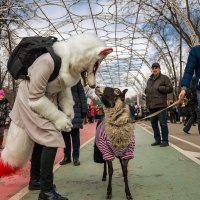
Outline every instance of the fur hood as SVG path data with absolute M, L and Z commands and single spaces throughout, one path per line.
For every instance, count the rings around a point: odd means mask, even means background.
M 71 87 L 76 84 L 80 80 L 82 72 L 87 71 L 88 81 L 89 86 L 91 86 L 95 85 L 95 79 L 94 68 L 95 64 L 97 61 L 101 61 L 106 56 L 99 53 L 104 50 L 106 48 L 106 44 L 102 41 L 94 34 L 89 33 L 85 34 L 78 35 L 71 37 L 66 41 L 64 41 L 56 42 L 53 46 L 53 48 L 56 54 L 61 57 L 62 62 L 60 71 L 60 75 L 64 82 L 67 87 Z

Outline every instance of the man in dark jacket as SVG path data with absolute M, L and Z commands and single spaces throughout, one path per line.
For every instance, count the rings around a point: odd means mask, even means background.
M 186 90 L 189 88 L 191 80 L 192 80 L 192 76 L 195 74 L 196 79 L 195 82 L 196 91 L 197 99 L 197 117 L 198 127 L 200 131 L 200 45 L 196 45 L 198 46 L 194 46 L 190 51 L 187 62 L 182 80 L 181 85 L 182 86 L 181 91 L 179 95 L 179 98 L 183 98 L 186 94 Z
M 79 81 L 77 85 L 73 86 L 71 89 L 75 105 L 74 106 L 74 118 L 72 121 L 73 127 L 71 131 L 72 132 L 62 132 L 62 133 L 65 143 L 66 146 L 64 150 L 64 157 L 62 161 L 61 160 L 60 165 L 64 165 L 70 163 L 71 163 L 71 145 L 73 148 L 72 156 L 74 165 L 76 166 L 80 165 L 79 157 L 80 153 L 80 133 L 79 129 L 82 128 L 83 128 L 83 118 L 86 117 L 87 111 L 87 107 L 85 95 L 83 87 L 81 83 L 81 81 Z M 72 138 L 72 146 L 71 144 L 71 140 Z
M 188 101 L 188 102 L 185 107 L 187 111 L 189 114 L 189 118 L 186 122 L 185 127 L 184 126 L 183 131 L 187 134 L 189 134 L 189 131 L 192 125 L 196 122 L 198 110 L 197 109 L 197 101 L 196 94 L 195 81 L 195 77 L 193 76 L 190 86 L 187 90 L 186 93 L 186 97 Z M 200 134 L 200 128 L 198 125 L 198 130 Z
M 169 79 L 166 75 L 161 74 L 161 71 L 159 63 L 153 63 L 152 68 L 152 74 L 147 82 L 147 86 L 145 90 L 146 96 L 146 104 L 151 114 L 160 110 L 166 107 L 167 107 L 167 94 L 172 92 L 173 91 L 173 87 Z M 154 132 L 154 136 L 155 142 L 150 145 L 154 146 L 159 145 L 162 147 L 168 146 L 168 133 L 167 116 L 166 111 L 164 111 L 159 114 L 151 118 L 151 124 Z M 161 135 L 158 125 L 158 120 L 160 123 L 161 131 Z M 162 134 L 162 139 L 161 137 Z

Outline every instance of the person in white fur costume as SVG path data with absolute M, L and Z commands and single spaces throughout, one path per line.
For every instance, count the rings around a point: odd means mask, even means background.
M 61 57 L 61 68 L 58 77 L 49 83 L 48 80 L 54 69 L 54 62 L 49 53 L 46 53 L 37 58 L 30 68 L 29 66 L 28 73 L 30 80 L 23 80 L 20 84 L 14 105 L 10 115 L 12 121 L 8 131 L 8 135 L 4 150 L 2 151 L 0 163 L 0 177 L 11 174 L 24 165 L 30 158 L 33 148 L 35 142 L 44 146 L 41 159 L 41 188 L 38 200 L 67 200 L 67 198 L 60 196 L 53 188 L 53 165 L 58 147 L 64 148 L 65 146 L 61 131 L 69 132 L 72 126 L 71 121 L 74 116 L 73 106 L 74 104 L 70 88 L 78 82 L 82 76 L 84 83 L 89 85 L 91 88 L 95 88 L 95 74 L 100 63 L 108 54 L 112 52 L 112 48 L 107 48 L 104 42 L 99 39 L 95 34 L 82 34 L 71 37 L 66 41 L 55 42 L 53 45 L 54 52 Z M 59 105 L 62 111 L 58 110 L 57 101 Z

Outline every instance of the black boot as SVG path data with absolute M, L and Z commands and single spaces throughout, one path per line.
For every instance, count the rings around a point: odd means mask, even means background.
M 79 166 L 80 164 L 80 162 L 78 158 L 74 158 L 76 159 L 73 159 L 74 166 Z
M 150 145 L 153 146 L 157 146 L 161 144 L 161 142 L 159 141 L 155 141 L 155 142 Z
M 30 180 L 28 188 L 30 190 L 40 190 L 40 181 L 38 180 Z
M 35 180 L 31 179 L 33 180 L 30 180 L 29 184 L 28 189 L 32 191 L 35 190 L 40 190 L 41 189 L 40 186 L 40 181 L 36 179 Z M 55 190 L 56 189 L 56 185 L 54 183 L 53 185 L 53 189 Z
M 68 200 L 68 198 L 64 197 L 59 194 L 54 190 L 53 190 L 46 192 L 40 191 L 40 193 L 38 199 L 39 200 Z
M 59 164 L 61 165 L 65 165 L 71 163 L 71 158 L 65 157 L 63 159 Z
M 198 131 L 200 135 L 200 112 L 198 108 L 197 107 L 196 115 L 197 113 L 197 117 Z

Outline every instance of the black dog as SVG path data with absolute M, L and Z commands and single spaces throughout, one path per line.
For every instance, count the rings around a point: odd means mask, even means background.
M 107 162 L 108 168 L 109 180 L 107 188 L 107 193 L 106 198 L 111 200 L 112 196 L 112 181 L 113 169 L 112 160 L 116 157 L 118 158 L 121 164 L 125 185 L 126 196 L 128 200 L 132 200 L 133 199 L 129 189 L 128 182 L 128 171 L 127 169 L 129 160 L 133 158 L 134 149 L 135 145 L 133 128 L 133 124 L 131 118 L 129 108 L 125 103 L 125 95 L 128 89 L 121 91 L 117 88 L 103 87 L 96 87 L 95 92 L 102 101 L 104 105 L 104 110 L 105 116 L 103 120 L 98 122 L 97 127 L 94 149 L 94 162 L 100 163 L 104 163 L 104 169 L 103 173 L 102 182 L 106 180 L 107 173 L 107 169 L 106 164 Z

